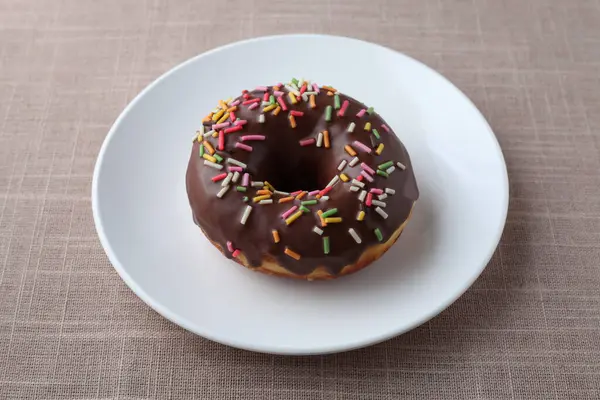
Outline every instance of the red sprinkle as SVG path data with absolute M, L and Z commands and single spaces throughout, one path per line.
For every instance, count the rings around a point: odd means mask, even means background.
M 361 181 L 365 178 L 361 175 L 358 175 L 355 179 L 359 181 Z
M 304 112 L 293 110 L 289 112 L 291 113 L 289 114 L 296 116 L 303 116 L 304 114 Z
M 300 140 L 299 142 L 301 146 L 307 146 L 311 145 L 315 143 L 315 139 L 313 138 L 308 138 L 310 139 Z
M 365 204 L 370 207 L 372 204 L 372 200 L 373 196 L 372 193 L 368 193 L 367 195 Z
M 281 107 L 283 111 L 287 111 L 287 104 L 286 106 L 285 101 L 281 96 L 277 98 L 277 101 Z
M 225 147 L 225 135 L 222 129 L 219 133 L 218 149 L 221 151 L 223 151 Z
M 218 175 L 217 175 L 211 178 L 211 179 L 213 182 L 217 182 L 224 179 L 227 175 L 227 173 L 223 173 Z
M 226 134 L 235 132 L 239 131 L 243 129 L 243 126 L 241 125 L 238 125 L 231 127 L 224 130 L 225 135 Z
M 257 103 L 261 101 L 260 100 L 259 98 L 255 98 L 253 99 L 244 101 L 242 104 L 243 105 L 248 105 L 253 103 Z
M 387 132 L 390 133 L 390 129 L 386 126 L 388 125 L 382 124 L 382 128 Z
M 301 88 L 300 90 L 300 94 L 303 94 L 307 89 L 307 85 L 308 84 L 304 83 Z
M 238 120 L 233 123 L 234 126 L 241 125 L 245 125 L 247 122 L 247 120 Z
M 332 190 L 333 186 L 328 186 L 330 187 L 327 187 L 319 192 L 319 196 L 323 196 L 327 194 L 328 192 Z
M 349 101 L 347 100 L 345 100 L 342 105 L 339 111 L 338 112 L 338 116 L 343 117 L 349 105 Z
M 268 92 L 265 92 L 263 96 L 263 101 L 269 101 L 269 96 L 270 96 Z
M 232 110 L 230 113 L 230 119 L 231 121 L 235 121 L 236 119 L 235 113 Z
M 243 94 L 243 98 L 245 99 L 249 99 L 251 97 L 247 92 Z
M 241 253 L 239 249 L 237 249 L 232 253 L 232 257 L 236 258 L 237 257 L 238 257 L 240 253 Z

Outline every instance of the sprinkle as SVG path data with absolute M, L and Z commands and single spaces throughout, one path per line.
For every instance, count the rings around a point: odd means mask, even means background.
M 349 101 L 345 99 L 342 105 L 340 110 L 339 110 L 337 115 L 341 117 L 343 117 L 344 116 L 347 109 L 349 105 Z
M 240 173 L 239 171 L 234 171 L 234 176 L 233 174 L 232 182 L 237 183 L 238 179 L 239 179 Z M 233 168 L 235 168 L 234 166 Z
M 389 218 L 388 217 L 388 214 L 381 208 L 380 207 L 376 207 L 375 211 L 379 214 L 385 219 Z
M 271 104 L 275 104 L 275 97 L 274 95 L 270 95 L 269 98 L 270 105 Z
M 318 227 L 319 226 L 314 226 L 313 228 L 313 232 L 319 235 L 322 235 L 323 234 L 323 230 Z
M 279 97 L 284 95 L 285 93 L 281 91 L 277 90 L 276 90 L 273 92 L 275 96 Z
M 283 213 L 281 215 L 282 219 L 286 219 L 295 212 L 298 208 L 298 206 L 292 206 L 292 207 Z
M 269 101 L 269 97 L 270 97 L 269 93 L 264 93 L 263 96 L 263 102 L 267 102 Z
M 389 161 L 378 165 L 378 169 L 383 170 L 387 169 L 388 168 L 393 165 L 393 161 Z
M 267 187 L 264 189 L 269 189 L 272 193 L 275 189 L 268 181 L 264 181 L 264 185 Z
M 343 171 L 347 164 L 347 161 L 346 160 L 342 160 L 338 166 L 338 171 Z
M 385 171 L 388 175 L 395 171 L 395 167 L 393 166 L 392 166 Z
M 405 170 L 406 168 L 406 166 L 400 162 L 397 162 L 396 164 L 401 170 Z
M 362 190 L 358 197 L 359 201 L 364 202 L 365 198 L 367 194 L 367 191 L 366 190 Z
M 301 204 L 300 209 L 303 213 L 307 213 L 311 211 L 306 207 L 307 206 L 302 205 Z
M 228 174 L 226 173 L 222 173 L 220 174 L 215 176 L 211 178 L 212 182 L 217 182 L 221 180 L 225 179 Z
M 235 126 L 224 129 L 224 133 L 227 134 L 239 131 L 243 129 L 243 126 L 241 125 L 237 125 Z
M 352 186 L 354 185 L 350 186 L 349 190 L 353 192 L 356 192 L 360 190 L 361 189 L 357 186 Z
M 251 152 L 253 151 L 253 148 L 250 146 L 240 142 L 236 142 L 235 145 L 235 147 L 246 151 Z
M 258 121 L 259 123 L 263 123 L 265 122 L 265 118 L 264 114 L 260 114 L 258 117 Z
M 297 125 L 296 122 L 294 115 L 291 115 L 290 113 L 289 117 L 289 121 L 290 125 L 292 128 L 296 128 Z
M 221 110 L 212 116 L 212 121 L 215 122 L 216 122 L 224 115 L 225 111 L 226 110 Z
M 208 160 L 204 160 L 204 165 L 209 166 L 211 167 L 219 170 L 223 168 L 223 166 L 219 164 L 212 162 Z
M 340 223 L 342 222 L 342 218 L 340 217 L 331 217 L 329 218 L 325 218 L 325 221 L 327 224 L 332 223 Z
M 353 143 L 355 146 L 366 152 L 370 154 L 372 149 L 362 143 L 356 140 Z
M 261 195 L 257 196 L 252 199 L 255 203 L 265 199 L 267 199 L 271 197 L 271 195 L 267 194 L 265 195 Z
M 330 97 L 334 95 L 334 92 L 328 91 L 327 94 L 327 96 L 331 96 Z
M 212 126 L 212 128 L 213 130 L 217 130 L 228 127 L 231 123 L 229 122 L 225 122 L 223 123 L 219 123 Z
M 379 228 L 375 228 L 377 229 L 374 229 L 374 232 L 379 242 L 382 242 L 383 240 L 383 236 Z
M 291 110 L 290 113 L 291 115 L 300 117 L 303 116 L 304 116 L 304 112 L 293 110 Z
M 335 215 L 338 211 L 338 209 L 337 208 L 333 208 L 326 211 L 321 214 L 323 218 L 326 218 Z
M 385 193 L 392 195 L 396 194 L 395 193 L 395 190 L 390 188 L 386 188 L 385 191 Z
M 271 104 L 263 108 L 262 112 L 267 112 L 275 109 L 278 106 L 275 104 Z
M 371 145 L 372 148 L 373 146 L 373 148 L 377 146 L 376 140 L 374 136 L 369 136 L 370 141 Z
M 233 173 L 229 172 L 226 177 L 223 181 L 221 185 L 222 186 L 224 187 L 229 185 L 232 179 L 233 175 Z
M 328 193 L 328 192 L 332 190 L 333 186 L 329 186 L 324 189 L 320 191 L 318 196 L 323 196 Z
M 272 234 L 274 242 L 274 243 L 278 243 L 280 242 L 280 238 L 279 234 L 277 230 L 272 230 Z
M 284 100 L 281 96 L 277 98 L 277 102 L 281 107 L 284 111 L 287 111 L 287 105 L 286 105 Z M 271 97 L 273 100 L 272 102 L 276 101 L 274 100 L 274 96 L 271 96 Z
M 382 152 L 384 148 L 384 144 L 382 143 L 380 143 L 375 151 L 375 152 L 377 155 L 381 155 Z
M 335 94 L 334 97 L 334 108 L 337 109 L 335 110 L 340 109 L 340 98 L 338 94 Z
M 230 252 L 232 252 L 234 251 L 233 245 L 231 241 L 228 241 L 226 242 L 227 248 Z
M 298 83 L 298 80 L 296 78 L 292 78 L 292 80 L 291 81 L 294 86 L 297 87 Z
M 245 136 L 241 136 L 240 140 L 243 141 L 254 141 L 258 140 L 261 141 L 266 140 L 266 136 L 262 135 L 243 135 Z
M 334 88 L 330 86 L 324 85 L 322 86 L 321 87 L 321 88 L 332 92 L 337 92 L 337 89 Z
M 363 117 L 366 111 L 366 109 L 361 109 L 356 115 L 356 117 L 360 118 Z
M 212 136 L 213 138 L 217 138 L 218 136 L 218 132 L 213 130 L 212 132 L 213 132 Z
M 237 249 L 232 253 L 232 257 L 235 258 L 237 258 L 241 253 L 242 252 L 238 249 Z
M 242 225 L 245 225 L 248 218 L 249 217 L 252 210 L 252 207 L 249 205 L 248 204 L 244 212 L 240 221 Z
M 372 200 L 373 196 L 372 193 L 368 193 L 366 197 L 366 201 L 365 202 L 366 206 L 370 207 L 372 204 Z
M 387 198 L 388 196 L 388 195 L 384 193 L 385 194 L 380 194 L 378 197 L 379 200 L 383 200 Z
M 269 190 L 265 189 L 261 189 L 256 192 L 257 195 L 263 195 L 267 194 L 268 195 L 272 195 L 272 192 Z
M 317 200 L 313 200 L 315 199 L 311 200 L 306 200 L 301 202 L 301 205 L 313 205 L 317 204 Z
M 372 202 L 373 205 L 378 206 L 384 208 L 386 207 L 386 203 L 378 200 L 373 199 Z
M 345 174 L 343 173 L 339 175 L 340 178 L 343 182 L 347 182 L 351 179 Z
M 229 104 L 230 107 L 234 107 L 240 104 L 240 100 L 238 100 L 240 99 L 236 100 Z
M 328 236 L 326 236 L 322 238 L 323 240 L 323 250 L 324 254 L 329 254 L 330 250 L 330 241 Z
M 320 201 L 323 202 L 327 201 L 329 200 L 329 196 L 321 196 Z
M 322 145 L 323 139 L 323 133 L 321 132 L 319 132 L 317 138 L 316 146 L 319 147 L 323 146 Z
M 361 164 L 361 168 L 366 171 L 370 174 L 375 174 L 375 171 L 365 163 L 363 161 Z
M 285 197 L 278 200 L 278 203 L 285 203 L 291 201 L 295 199 L 293 196 L 288 196 L 290 197 Z
M 386 172 L 381 170 L 377 170 L 377 175 L 387 178 L 389 177 L 389 174 Z
M 327 224 L 325 220 L 322 215 L 323 214 L 322 210 L 318 210 L 317 213 L 318 216 L 320 220 L 322 228 L 327 226 Z
M 301 193 L 302 193 L 302 190 L 298 190 L 298 191 L 293 192 L 289 195 L 293 196 L 296 196 Z
M 299 200 L 303 198 L 307 193 L 308 192 L 302 191 L 294 198 L 297 200 Z
M 362 182 L 364 178 L 364 176 L 360 175 L 359 174 L 356 178 L 357 181 L 361 181 Z
M 206 151 L 208 151 L 209 154 L 212 155 L 216 152 L 215 151 L 211 144 L 208 141 L 204 140 L 203 143 L 204 146 Z
M 308 193 L 309 196 L 313 196 L 317 195 L 320 191 L 321 190 L 314 190 Z
M 357 233 L 353 228 L 350 228 L 348 231 L 349 233 L 356 242 L 356 243 L 360 244 L 362 241 L 358 234 Z
M 359 158 L 358 157 L 354 157 L 350 162 L 349 165 L 350 167 L 354 167 L 359 161 Z
M 325 148 L 330 148 L 330 143 L 329 132 L 326 130 L 323 131 L 324 139 L 324 144 Z
M 284 253 L 290 257 L 295 259 L 296 260 L 300 260 L 301 256 L 297 253 L 291 250 L 290 250 L 287 246 L 284 251 Z
M 355 125 L 357 125 L 353 122 L 351 122 L 348 127 L 347 130 L 347 132 L 353 132 L 355 128 Z
M 325 121 L 329 122 L 330 120 L 331 122 L 332 111 L 332 107 L 333 106 L 329 105 L 326 107 L 325 114 Z
M 222 198 L 226 193 L 229 190 L 230 186 L 228 185 L 223 187 L 222 188 L 217 194 L 217 197 L 220 198 Z
M 221 131 L 223 130 L 219 131 L 218 150 L 223 151 L 225 147 L 225 136 L 223 131 Z
M 254 90 L 266 92 L 269 89 L 265 86 L 259 86 Z
M 260 103 L 256 102 L 252 104 L 248 107 L 249 110 L 253 110 L 259 106 L 259 104 Z
M 379 195 L 383 193 L 383 191 L 381 189 L 377 188 L 373 188 L 369 190 L 369 192 L 374 194 Z
M 272 204 L 273 204 L 273 199 L 264 199 L 266 200 L 261 200 L 259 203 L 259 205 Z
M 248 202 L 249 198 L 247 196 L 243 196 L 242 200 L 244 203 Z
M 205 153 L 202 157 L 206 160 L 210 161 L 211 162 L 216 163 L 217 161 L 218 160 L 214 157 L 209 155 L 210 154 Z
M 236 165 L 245 169 L 247 168 L 247 165 L 235 159 L 231 158 L 227 158 L 226 161 L 229 165 L 230 164 Z
M 361 211 L 358 212 L 356 220 L 357 219 L 359 221 L 363 221 L 365 216 L 365 212 L 361 210 Z
M 331 180 L 326 187 L 333 187 L 339 180 L 340 179 L 338 175 L 335 175 Z
M 390 129 L 389 128 L 386 124 L 382 124 L 382 127 L 386 132 L 390 133 Z
M 355 185 L 361 188 L 364 188 L 365 184 L 363 182 L 356 180 L 358 179 L 353 179 L 351 183 L 353 184 L 351 185 Z
M 380 139 L 380 135 L 377 129 L 373 128 L 372 131 L 371 131 L 374 136 L 378 139 Z
M 346 145 L 344 148 L 347 153 L 351 156 L 356 156 L 357 154 L 354 150 L 350 145 Z
M 231 113 L 226 112 L 225 113 L 217 122 L 217 124 L 221 124 L 225 122 L 229 118 L 230 114 Z
M 296 104 L 297 102 L 296 98 L 293 93 L 293 92 L 290 91 L 288 94 L 289 99 L 292 104 Z
M 370 107 L 367 109 L 367 113 L 370 115 L 372 115 L 374 112 L 374 107 Z
M 249 185 L 249 175 L 250 174 L 246 173 L 243 175 L 242 184 L 245 188 L 246 187 Z
M 370 183 L 374 181 L 373 177 L 367 172 L 363 170 L 362 172 L 361 170 L 361 175 Z
M 316 95 L 310 95 L 309 102 L 311 108 L 315 108 L 316 107 L 315 96 Z
M 289 217 L 285 220 L 286 225 L 290 225 L 291 224 L 300 217 L 303 213 L 302 211 L 298 211 Z
M 365 131 L 370 131 L 371 127 L 371 123 L 370 122 L 366 122 L 364 128 Z
M 199 156 L 202 157 L 203 157 L 205 151 L 204 150 L 204 145 L 202 144 L 200 144 L 199 149 Z
M 243 120 L 240 119 L 236 120 L 233 124 L 234 126 L 243 125 L 247 124 L 248 121 L 247 120 Z
M 300 86 L 301 86 L 300 90 L 300 94 L 302 94 L 306 91 L 307 87 L 307 84 L 302 80 L 301 79 Z
M 320 91 L 320 89 L 317 83 L 313 82 L 312 85 L 313 86 L 313 90 L 317 92 L 317 95 Z
M 276 190 L 274 190 L 273 193 L 279 195 L 285 196 L 289 196 L 290 194 L 290 193 L 282 191 Z
M 278 105 L 275 109 L 274 111 L 273 109 L 272 115 L 276 116 L 280 113 L 281 109 L 280 105 L 279 107 Z
M 219 100 L 218 102 L 221 109 L 226 110 L 228 108 L 227 104 L 223 100 Z
M 246 192 L 247 190 L 247 188 L 243 186 L 236 186 L 236 191 L 241 192 Z
M 315 143 L 315 139 L 314 138 L 310 138 L 308 139 L 300 140 L 299 143 L 302 146 L 307 146 L 311 145 Z

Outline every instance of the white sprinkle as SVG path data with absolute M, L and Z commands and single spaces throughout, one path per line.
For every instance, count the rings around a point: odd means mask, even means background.
M 367 194 L 367 191 L 363 190 L 362 190 L 358 197 L 358 198 L 360 202 L 364 202 L 365 198 Z
M 340 179 L 338 175 L 335 175 L 332 179 L 328 184 L 326 187 L 330 187 L 335 185 L 339 180 Z
M 261 104 L 261 106 L 265 107 L 270 105 L 271 103 L 268 101 L 262 101 Z
M 393 195 L 395 194 L 395 190 L 390 188 L 385 188 L 385 192 L 388 194 Z
M 229 164 L 232 164 L 243 168 L 244 169 L 248 168 L 247 167 L 247 165 L 235 159 L 231 158 L 227 158 L 226 162 Z
M 318 93 L 314 91 L 307 91 L 302 95 L 317 95 Z
M 258 117 L 258 121 L 259 123 L 263 123 L 265 122 L 265 118 L 264 114 L 260 114 Z
M 306 92 L 305 91 L 302 95 L 302 98 L 304 102 L 308 102 L 308 96 Z
M 387 198 L 388 196 L 388 195 L 384 193 L 384 194 L 379 195 L 378 198 L 379 200 L 383 200 Z
M 273 203 L 273 199 L 263 199 L 265 200 L 260 200 L 259 203 L 260 205 L 267 204 L 271 204 Z
M 298 91 L 299 90 L 299 86 L 292 82 L 289 84 L 294 90 Z
M 241 221 L 240 221 L 242 225 L 246 225 L 245 224 L 252 210 L 252 207 L 249 205 L 248 205 L 245 210 L 242 216 Z
M 292 92 L 294 95 L 298 96 L 300 95 L 299 91 L 290 85 L 285 85 L 285 88 L 289 90 L 288 91 Z
M 358 157 L 355 157 L 350 161 L 349 166 L 352 167 L 353 167 L 360 161 Z
M 349 233 L 356 242 L 356 243 L 360 244 L 362 241 L 358 234 L 356 232 L 353 228 L 350 228 L 348 231 Z
M 290 194 L 289 192 L 285 192 L 276 190 L 272 193 L 283 196 L 289 196 Z
M 228 186 L 230 183 L 233 177 L 233 173 L 231 172 L 229 172 L 226 177 L 223 181 L 221 185 L 223 187 Z
M 350 186 L 349 190 L 353 192 L 356 192 L 360 190 L 361 189 L 357 186 L 351 185 L 353 186 Z
M 406 168 L 406 166 L 400 162 L 396 162 L 398 163 L 396 164 L 401 170 L 405 170 Z
M 355 128 L 355 126 L 356 126 L 354 122 L 351 122 L 348 127 L 347 130 L 349 132 L 353 132 Z
M 394 166 L 390 166 L 386 171 L 386 172 L 388 175 L 395 171 L 395 167 Z
M 258 181 L 252 181 L 251 186 L 254 187 L 262 187 L 264 186 L 264 182 Z
M 299 80 L 298 87 L 300 87 L 301 88 L 305 82 L 304 78 L 302 78 Z
M 323 134 L 324 133 L 320 132 L 318 134 L 316 145 L 317 147 L 321 147 L 322 146 L 323 138 Z
M 226 193 L 229 190 L 230 186 L 228 185 L 224 187 L 217 193 L 217 197 L 219 198 L 222 198 Z
M 376 207 L 375 211 L 379 214 L 385 219 L 389 218 L 388 217 L 388 214 L 381 208 L 380 207 Z
M 378 200 L 372 200 L 372 203 L 373 205 L 385 208 L 386 207 L 386 203 Z
M 322 202 L 324 202 L 328 200 L 329 200 L 329 196 L 322 196 L 319 200 Z
M 347 161 L 346 160 L 342 160 L 339 165 L 338 167 L 338 171 L 343 171 L 343 170 L 345 167 L 347 163 Z
M 323 230 L 316 226 L 313 228 L 313 232 L 314 232 L 319 235 L 322 235 L 323 234 Z
M 220 170 L 223 168 L 223 165 L 212 162 L 208 160 L 204 160 L 204 165 Z
M 232 182 L 236 183 L 238 180 L 240 175 L 241 174 L 237 171 L 236 170 L 232 178 Z
M 213 130 L 211 130 L 203 134 L 203 137 L 206 138 L 207 138 L 213 135 L 216 132 Z
M 354 185 L 360 187 L 360 188 L 364 188 L 365 184 L 362 182 L 355 179 L 352 180 L 352 185 Z

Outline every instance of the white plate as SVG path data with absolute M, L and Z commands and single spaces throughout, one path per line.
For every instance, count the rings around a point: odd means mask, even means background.
M 235 347 L 270 353 L 303 354 L 335 352 L 369 345 L 402 333 L 430 319 L 456 300 L 482 272 L 498 243 L 506 217 L 508 201 L 508 180 L 502 153 L 490 127 L 472 103 L 451 83 L 424 65 L 392 50 L 354 39 L 312 35 L 293 35 L 261 38 L 240 42 L 210 51 L 181 64 L 151 84 L 127 106 L 110 131 L 99 154 L 94 176 L 92 197 L 94 217 L 99 236 L 108 257 L 126 284 L 152 308 L 178 325 L 207 338 Z M 375 108 L 397 132 L 410 153 L 421 194 L 413 215 L 398 243 L 379 261 L 357 274 L 328 282 L 301 282 L 267 276 L 244 269 L 223 257 L 205 238 L 193 222 L 185 188 L 185 176 L 192 136 L 206 112 L 214 107 L 216 100 L 238 94 L 243 89 L 290 79 L 293 75 L 331 85 Z

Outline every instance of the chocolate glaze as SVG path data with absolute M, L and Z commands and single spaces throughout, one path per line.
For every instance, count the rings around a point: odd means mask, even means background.
M 337 110 L 333 110 L 331 122 L 325 122 L 325 107 L 334 104 L 334 98 L 322 90 L 316 97 L 316 108 L 311 109 L 307 102 L 300 101 L 294 105 L 290 104 L 287 90 L 282 88 L 288 109 L 275 116 L 270 112 L 265 112 L 265 123 L 257 122 L 264 106 L 250 110 L 241 103 L 235 113 L 238 118 L 248 121 L 243 130 L 226 135 L 225 151 L 217 151 L 224 158 L 232 157 L 248 165 L 246 170 L 254 181 L 268 181 L 281 191 L 287 191 L 323 189 L 336 174 L 340 174 L 337 168 L 342 158 L 349 162 L 353 158 L 345 152 L 344 146 L 357 140 L 371 147 L 371 133 L 364 130 L 365 123 L 369 122 L 380 132 L 381 139 L 374 142 L 386 145 L 381 155 L 369 154 L 353 146 L 361 160 L 376 170 L 378 165 L 390 160 L 399 161 L 407 167 L 403 172 L 398 168 L 387 178 L 375 175 L 373 183 L 364 182 L 367 188 L 392 188 L 396 194 L 387 196 L 385 210 L 389 217 L 385 220 L 375 211 L 375 207 L 367 207 L 358 200 L 358 192 L 349 191 L 350 182 L 336 184 L 328 194 L 330 199 L 307 208 L 311 209 L 288 227 L 280 215 L 294 205 L 299 205 L 300 201 L 277 204 L 278 196 L 274 196 L 274 204 L 260 205 L 251 202 L 257 189 L 249 187 L 247 193 L 236 192 L 234 183 L 222 199 L 215 196 L 221 190 L 221 182 L 213 183 L 211 177 L 226 171 L 226 163 L 221 171 L 205 166 L 199 154 L 200 143 L 194 141 L 186 176 L 186 187 L 194 219 L 211 241 L 220 245 L 227 257 L 232 258 L 226 247 L 227 241 L 231 241 L 234 247 L 241 250 L 253 266 L 258 266 L 270 255 L 283 267 L 297 275 L 306 275 L 321 265 L 335 276 L 347 265 L 355 263 L 367 248 L 379 243 L 373 229 L 380 228 L 385 243 L 409 216 L 411 209 L 419 194 L 409 155 L 397 136 L 381 128 L 385 121 L 376 113 L 359 118 L 355 115 L 367 106 L 339 92 L 341 103 L 350 100 L 344 117 L 337 116 Z M 320 226 L 316 211 L 320 209 L 324 211 L 336 207 L 344 222 L 326 225 L 323 236 L 330 236 L 330 254 L 324 255 L 322 237 L 312 231 L 315 225 Z M 331 148 L 311 146 L 301 147 L 298 140 L 315 137 L 324 130 L 328 130 L 331 138 Z M 258 134 L 267 136 L 265 141 L 244 142 L 254 148 L 249 152 L 234 147 L 241 135 Z M 296 118 L 297 127 L 292 130 L 288 118 L 289 110 L 303 111 L 304 115 Z M 362 169 L 359 163 L 353 167 L 346 166 L 343 172 L 351 178 L 357 177 Z M 248 203 L 254 207 L 246 224 L 242 226 L 240 219 Z M 300 260 L 296 260 L 283 253 L 286 246 L 302 256 Z M 353 227 L 363 241 L 358 245 L 347 231 Z M 277 229 L 282 240 L 274 244 L 272 229 Z M 356 221 L 358 210 L 364 210 L 366 215 L 363 221 Z M 356 126 L 353 133 L 346 132 L 350 122 L 355 122 Z M 262 98 L 264 92 L 255 90 L 249 95 Z M 209 138 L 210 143 L 217 149 L 217 139 Z M 249 203 L 242 202 L 243 196 L 249 196 Z M 207 132 L 213 122 L 205 123 Z

